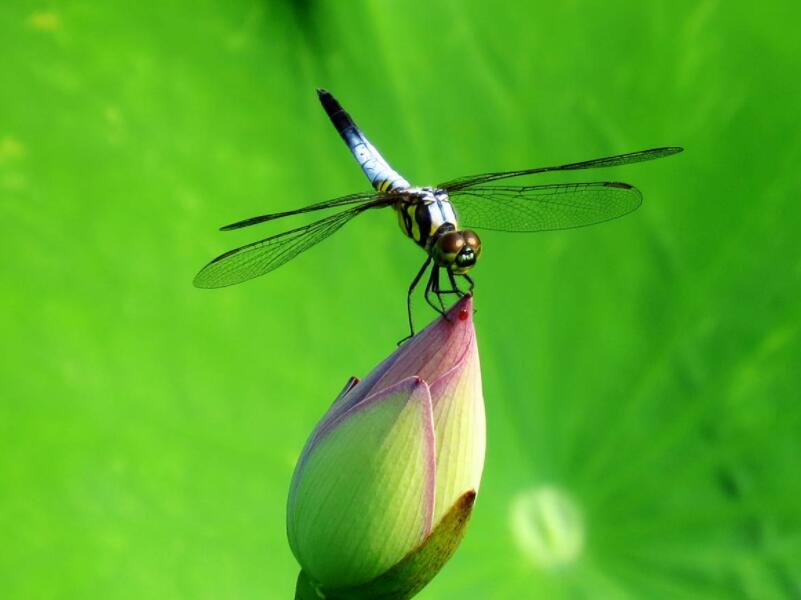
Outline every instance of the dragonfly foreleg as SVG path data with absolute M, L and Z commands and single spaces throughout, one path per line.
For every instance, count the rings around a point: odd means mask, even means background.
M 452 293 L 457 294 L 459 298 L 465 295 L 463 291 L 461 291 L 457 283 L 454 275 L 452 272 L 448 271 L 449 280 L 452 288 L 448 293 Z
M 469 276 L 467 274 L 463 274 L 462 277 L 468 282 L 469 286 L 468 293 L 472 293 L 475 285 L 473 279 Z

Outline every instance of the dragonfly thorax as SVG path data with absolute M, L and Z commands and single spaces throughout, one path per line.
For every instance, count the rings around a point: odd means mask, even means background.
M 404 233 L 416 243 L 427 251 L 436 240 L 438 233 L 443 226 L 447 230 L 458 230 L 456 214 L 446 191 L 429 187 L 409 188 L 398 193 L 398 199 L 394 206 L 398 213 L 400 226 Z
M 399 198 L 395 205 L 401 228 L 405 234 L 428 253 L 438 266 L 443 267 L 456 274 L 466 273 L 475 263 L 481 251 L 480 241 L 476 233 L 469 230 L 459 231 L 456 213 L 446 190 L 427 187 L 408 189 L 398 193 Z

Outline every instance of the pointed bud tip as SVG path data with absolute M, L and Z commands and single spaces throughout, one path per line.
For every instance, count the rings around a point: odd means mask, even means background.
M 463 511 L 467 509 L 472 507 L 475 501 L 477 494 L 476 490 L 471 489 L 461 496 L 457 502 L 456 506 L 459 510 Z
M 471 320 L 474 311 L 473 306 L 473 299 L 472 294 L 466 294 L 446 312 L 447 319 L 454 319 L 460 321 L 466 321 Z

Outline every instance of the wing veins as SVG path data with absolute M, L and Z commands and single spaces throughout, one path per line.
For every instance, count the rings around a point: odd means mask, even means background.
M 684 148 L 676 147 L 660 147 L 634 152 L 610 156 L 578 162 L 552 166 L 504 172 L 487 173 L 455 179 L 438 185 L 438 187 L 450 192 L 502 179 L 548 172 L 577 170 L 618 166 L 657 159 L 681 152 Z
M 630 185 L 617 182 L 589 182 L 589 183 L 555 184 L 536 186 L 498 186 L 474 187 L 454 192 L 450 198 L 455 206 L 462 226 L 474 228 L 518 232 L 532 232 L 576 228 L 612 220 L 635 210 L 640 206 L 642 198 L 639 190 Z
M 364 192 L 340 197 L 308 205 L 302 208 L 256 216 L 242 220 L 220 227 L 220 231 L 228 231 L 242 228 L 273 220 L 296 215 L 354 204 L 365 204 L 374 203 L 379 204 L 378 200 L 385 200 L 387 195 L 383 193 L 369 192 Z
M 224 253 L 214 259 L 201 269 L 194 279 L 195 286 L 202 288 L 217 288 L 236 284 L 260 276 L 281 266 L 293 258 L 330 236 L 356 215 L 368 208 L 364 206 L 358 206 L 324 218 L 309 224 L 244 245 Z

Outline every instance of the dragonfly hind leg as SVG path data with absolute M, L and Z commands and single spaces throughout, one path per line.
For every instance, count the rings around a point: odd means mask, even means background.
M 426 286 L 424 295 L 427 303 L 437 312 L 441 315 L 445 317 L 445 308 L 440 296 L 439 285 L 439 267 L 435 264 L 432 268 L 431 274 Z M 441 307 L 438 307 L 432 300 L 430 296 L 432 292 L 436 295 Z
M 443 314 L 446 309 L 446 307 L 442 297 L 443 294 L 448 293 L 447 291 L 441 289 L 440 284 L 440 269 L 435 267 L 435 272 L 432 272 L 433 285 L 432 286 L 432 291 L 436 296 L 439 303 L 440 309 L 440 313 Z
M 432 260 L 429 256 L 419 271 L 414 278 L 408 289 L 407 298 L 407 311 L 409 327 L 409 335 L 398 342 L 398 345 L 414 336 L 414 330 L 412 312 L 412 296 L 414 291 L 419 283 L 419 282 Z

